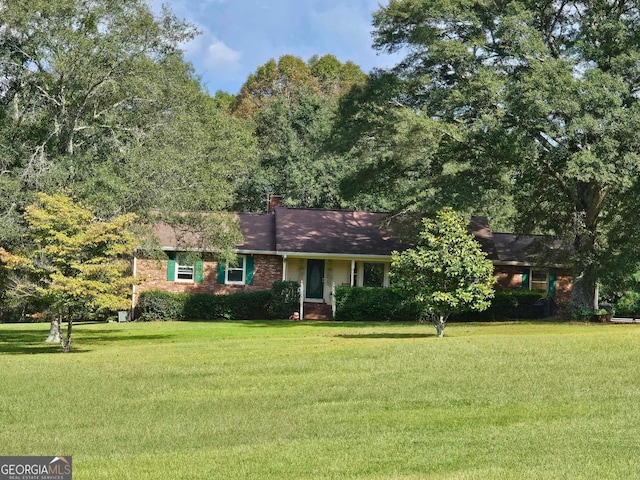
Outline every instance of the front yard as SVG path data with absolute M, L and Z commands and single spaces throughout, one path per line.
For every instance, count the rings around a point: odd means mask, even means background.
M 0 455 L 73 455 L 74 479 L 280 479 L 284 478 L 451 479 L 616 479 L 640 477 L 640 458 L 635 449 L 640 443 L 640 325 L 577 325 L 544 323 L 450 324 L 441 340 L 430 325 L 388 324 L 262 322 L 204 323 L 170 322 L 74 326 L 73 353 L 63 354 L 43 343 L 49 325 L 0 325 Z

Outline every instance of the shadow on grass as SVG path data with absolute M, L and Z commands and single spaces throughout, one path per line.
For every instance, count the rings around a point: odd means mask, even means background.
M 352 339 L 402 339 L 421 338 L 425 338 L 436 337 L 436 334 L 408 333 L 405 334 L 401 333 L 373 333 L 371 334 L 341 334 L 335 335 L 336 337 Z
M 236 323 L 251 327 L 290 328 L 299 326 L 314 327 L 334 327 L 361 328 L 387 326 L 415 326 L 417 322 L 413 321 L 394 322 L 382 321 L 350 321 L 352 322 L 329 320 L 305 320 L 301 321 L 283 320 L 231 320 L 230 323 Z
M 49 332 L 48 323 L 46 329 L 40 330 L 13 329 L 0 331 L 0 354 L 37 354 L 62 352 L 60 343 L 50 344 L 44 342 Z M 70 353 L 85 353 L 92 350 L 86 347 L 113 342 L 153 340 L 164 340 L 173 336 L 171 335 L 128 335 L 126 330 L 93 330 L 89 331 L 75 330 L 72 337 L 72 344 Z M 62 334 L 65 335 L 65 329 Z

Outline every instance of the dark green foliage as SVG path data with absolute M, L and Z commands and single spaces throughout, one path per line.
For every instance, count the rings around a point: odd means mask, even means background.
M 536 319 L 545 318 L 545 308 L 539 304 L 540 299 L 546 298 L 545 292 L 540 292 L 525 290 L 507 290 L 505 291 L 496 291 L 489 308 L 483 312 L 465 311 L 452 316 L 451 321 L 490 321 Z
M 187 294 L 178 294 L 161 291 L 144 291 L 139 296 L 137 307 L 137 318 L 142 321 L 163 320 L 183 320 L 185 309 L 189 295 Z
M 227 320 L 232 318 L 229 300 L 226 295 L 204 294 L 188 294 L 182 313 L 184 320 Z
M 514 290 L 512 291 L 496 291 L 490 307 L 487 311 L 479 314 L 475 312 L 472 314 L 474 318 L 484 318 L 488 320 L 523 319 L 533 319 L 540 318 L 541 314 L 541 308 L 536 306 L 536 302 L 547 295 L 541 292 L 522 290 Z
M 142 321 L 163 320 L 246 320 L 265 319 L 270 317 L 270 308 L 272 295 L 271 291 L 239 292 L 227 295 L 218 295 L 210 293 L 202 294 L 174 293 L 159 291 L 145 291 L 140 294 L 137 310 L 137 318 Z
M 272 295 L 270 290 L 246 292 L 238 292 L 226 296 L 230 313 L 230 319 L 239 320 L 253 320 L 270 318 L 270 310 Z
M 640 313 L 640 293 L 635 291 L 627 291 L 616 301 L 614 308 L 615 313 L 617 316 L 628 317 L 632 316 L 635 314 Z
M 420 318 L 420 310 L 416 304 L 406 301 L 398 294 L 388 288 L 378 287 L 352 287 L 338 286 L 335 293 L 336 309 L 336 320 L 343 321 L 414 321 Z
M 640 155 L 640 77 L 638 73 L 640 14 L 637 0 L 604 1 L 546 2 L 516 0 L 508 2 L 469 2 L 465 0 L 393 0 L 374 13 L 374 45 L 378 50 L 404 56 L 393 70 L 373 75 L 368 86 L 350 97 L 341 110 L 346 125 L 356 125 L 346 145 L 359 154 L 357 181 L 348 183 L 399 201 L 398 210 L 429 211 L 430 205 L 443 200 L 459 209 L 473 208 L 478 213 L 514 214 L 516 230 L 553 233 L 571 244 L 575 254 L 561 261 L 574 271 L 571 308 L 597 309 L 600 281 L 638 270 L 639 246 L 637 239 Z
M 273 318 L 289 318 L 293 313 L 299 309 L 299 286 L 298 282 L 292 281 L 277 281 L 273 283 L 271 290 L 272 294 L 271 314 Z
M 325 151 L 326 145 L 332 143 L 332 127 L 339 98 L 354 85 L 363 83 L 366 77 L 356 65 L 350 62 L 342 63 L 332 56 L 314 57 L 307 64 L 301 58 L 285 54 L 278 61 L 272 60 L 261 66 L 247 79 L 236 100 L 234 115 L 241 118 L 250 119 L 259 148 L 259 166 L 252 175 L 245 176 L 246 180 L 237 184 L 235 209 L 242 211 L 263 211 L 265 199 L 269 193 L 284 194 L 289 206 L 329 208 L 343 208 L 347 207 L 338 190 L 339 179 L 352 168 L 352 163 L 346 155 L 334 155 Z

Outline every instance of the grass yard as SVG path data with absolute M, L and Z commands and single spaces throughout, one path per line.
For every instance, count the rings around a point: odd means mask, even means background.
M 451 324 L 440 340 L 431 326 L 412 324 L 366 324 L 269 322 L 102 324 L 75 326 L 73 352 L 65 355 L 42 343 L 49 325 L 0 325 L 0 455 L 73 455 L 74 479 L 344 479 L 640 479 L 640 330 L 640 325 L 578 325 L 539 323 L 487 324 Z

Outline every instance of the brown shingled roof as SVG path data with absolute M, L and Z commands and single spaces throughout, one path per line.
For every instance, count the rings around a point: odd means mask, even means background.
M 275 252 L 275 223 L 274 216 L 269 214 L 258 214 L 242 213 L 237 215 L 239 222 L 241 232 L 244 238 L 244 242 L 236 247 L 241 250 L 266 251 Z M 202 248 L 206 250 L 207 246 L 203 241 L 202 237 L 199 233 L 191 231 L 178 231 L 173 227 L 164 222 L 158 222 L 155 226 L 153 232 L 158 239 L 162 247 L 174 249 L 175 248 Z
M 511 262 L 528 265 L 553 265 L 565 263 L 568 250 L 558 238 L 546 235 L 521 235 L 510 233 L 502 233 L 492 232 L 487 218 L 482 216 L 472 216 L 469 228 L 486 253 L 489 260 L 507 263 Z
M 237 246 L 238 250 L 261 252 L 340 255 L 380 255 L 389 256 L 393 250 L 401 251 L 414 246 L 400 239 L 397 228 L 388 226 L 389 214 L 377 212 L 349 211 L 316 209 L 300 209 L 277 207 L 273 213 L 258 214 L 244 213 L 237 214 L 244 242 Z M 470 221 L 469 228 L 491 260 L 501 262 L 513 262 L 531 265 L 547 265 L 565 263 L 567 249 L 553 237 L 538 235 L 520 235 L 492 232 L 487 217 L 473 216 Z M 160 221 L 153 230 L 162 246 L 169 249 L 192 248 L 204 248 L 201 237 L 195 232 L 177 232 L 170 226 Z
M 400 250 L 407 249 L 408 245 L 400 241 L 385 224 L 389 214 L 368 212 L 314 209 L 291 209 L 279 207 L 275 209 L 276 225 L 276 244 L 278 252 L 342 254 L 365 255 L 391 255 L 392 250 Z
M 238 215 L 240 222 L 240 229 L 244 239 L 243 244 L 236 246 L 240 250 L 248 250 L 276 252 L 275 217 L 273 214 L 258 214 L 240 213 Z

